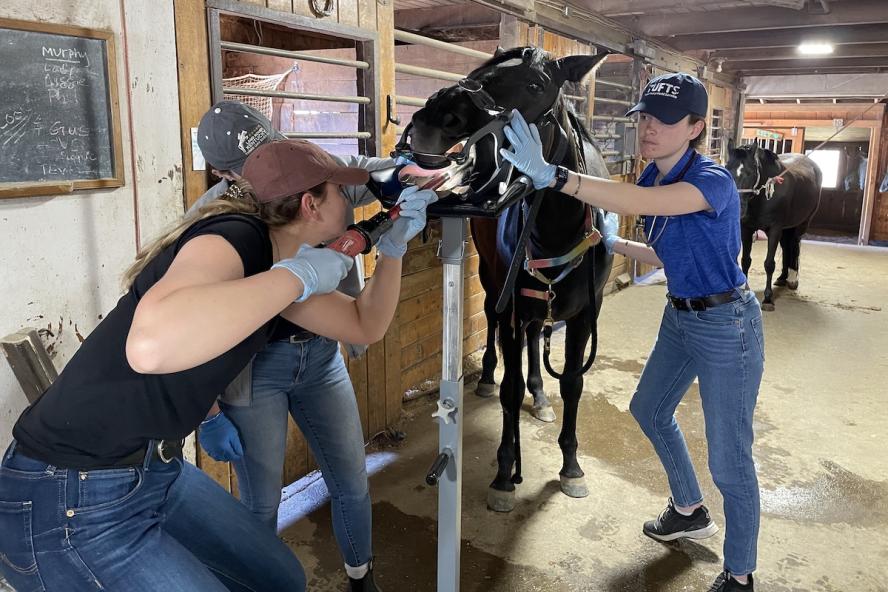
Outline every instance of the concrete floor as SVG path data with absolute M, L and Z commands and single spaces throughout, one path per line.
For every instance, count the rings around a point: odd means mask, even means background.
M 767 363 L 756 414 L 756 457 L 762 494 L 762 521 L 759 545 L 758 589 L 775 592 L 804 591 L 841 592 L 888 591 L 888 397 L 881 383 L 888 377 L 888 309 L 888 251 L 863 251 L 815 243 L 803 245 L 799 292 L 780 291 L 775 312 L 765 313 Z M 720 569 L 724 522 L 720 496 L 708 476 L 700 399 L 694 384 L 678 411 L 709 507 L 723 532 L 700 543 L 659 544 L 641 535 L 641 523 L 661 511 L 669 492 L 659 462 L 628 411 L 629 400 L 657 330 L 665 286 L 632 287 L 607 298 L 601 315 L 599 357 L 585 381 L 578 432 L 580 460 L 592 493 L 585 499 L 570 499 L 559 491 L 560 453 L 556 441 L 560 423 L 542 424 L 525 414 L 522 423 L 524 483 L 518 487 L 517 508 L 509 515 L 486 510 L 486 489 L 495 472 L 495 454 L 501 422 L 498 399 L 478 399 L 467 386 L 464 437 L 462 592 L 513 591 L 705 591 Z M 371 477 L 377 581 L 386 592 L 435 590 L 436 489 L 424 486 L 423 477 L 437 450 L 437 427 L 430 418 L 432 399 L 408 405 L 402 429 L 408 435 L 402 444 L 372 448 L 371 457 L 381 468 Z M 307 567 L 311 590 L 343 590 L 345 581 L 330 525 L 329 505 L 319 504 L 303 518 L 292 510 L 281 512 L 288 525 L 282 534 Z M 751 285 L 760 294 L 764 284 L 762 243 L 756 243 Z M 556 383 L 546 375 L 547 389 L 560 420 L 561 406 Z M 286 506 L 305 499 L 309 491 L 292 496 Z

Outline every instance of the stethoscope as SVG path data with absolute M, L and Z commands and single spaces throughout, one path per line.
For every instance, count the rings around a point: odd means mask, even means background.
M 669 221 L 674 216 L 665 216 L 663 223 L 653 240 L 648 240 L 647 235 L 653 236 L 657 221 L 660 216 L 654 215 L 651 222 L 650 233 L 643 233 L 646 245 L 652 247 L 662 238 Z M 694 164 L 698 156 L 697 150 L 692 150 L 691 156 L 688 161 L 681 170 L 676 178 L 665 185 L 673 184 L 682 181 L 686 174 Z M 645 216 L 645 222 L 647 217 Z

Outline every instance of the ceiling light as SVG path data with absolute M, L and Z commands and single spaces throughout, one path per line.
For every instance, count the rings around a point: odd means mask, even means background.
M 798 46 L 798 53 L 806 55 L 821 55 L 832 54 L 834 50 L 833 45 L 826 43 L 803 43 Z

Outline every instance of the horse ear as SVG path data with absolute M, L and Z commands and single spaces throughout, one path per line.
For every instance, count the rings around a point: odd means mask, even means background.
M 498 45 L 494 53 L 494 57 L 498 57 L 503 54 L 507 52 L 506 51 L 503 47 Z
M 769 178 L 779 175 L 781 171 L 781 168 L 779 158 L 776 153 L 768 149 L 762 149 L 761 152 L 760 159 L 762 167 L 762 175 Z
M 567 82 L 579 82 L 606 59 L 610 52 L 603 51 L 595 55 L 579 55 L 564 57 L 549 63 L 547 67 L 552 78 L 559 86 Z

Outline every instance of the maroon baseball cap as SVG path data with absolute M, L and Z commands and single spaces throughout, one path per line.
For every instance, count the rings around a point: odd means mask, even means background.
M 277 201 L 290 196 L 299 195 L 315 186 L 328 182 L 344 185 L 362 185 L 368 182 L 369 174 L 365 169 L 342 166 L 328 153 L 313 143 L 303 140 L 283 140 L 268 143 L 258 147 L 249 155 L 243 167 L 242 175 L 251 185 L 257 200 L 264 203 Z

